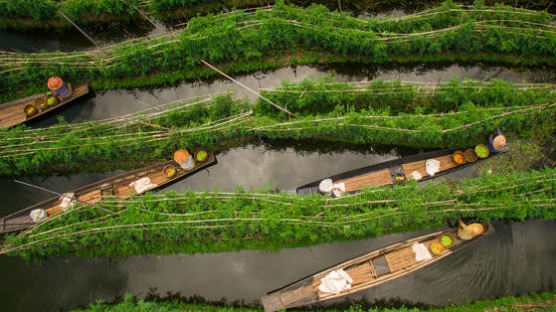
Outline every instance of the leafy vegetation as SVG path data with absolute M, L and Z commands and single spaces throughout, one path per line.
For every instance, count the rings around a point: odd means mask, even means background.
M 422 148 L 435 148 L 467 146 L 485 142 L 486 137 L 497 125 L 522 137 L 530 137 L 534 131 L 541 129 L 549 135 L 554 131 L 555 93 L 549 85 L 528 85 L 521 87 L 497 80 L 487 83 L 454 80 L 447 84 L 432 86 L 376 81 L 366 86 L 355 86 L 326 78 L 318 81 L 306 81 L 300 84 L 283 83 L 283 88 L 263 91 L 267 97 L 296 114 L 296 118 L 286 118 L 285 114 L 263 101 L 252 104 L 244 100 L 234 100 L 230 94 L 198 99 L 184 103 L 171 103 L 164 107 L 154 107 L 121 117 L 95 122 L 76 124 L 61 123 L 49 128 L 30 129 L 24 126 L 0 131 L 0 175 L 37 174 L 55 164 L 73 165 L 81 170 L 95 164 L 125 159 L 127 162 L 166 159 L 178 148 L 201 146 L 217 151 L 225 141 L 226 146 L 242 143 L 236 139 L 247 137 L 302 140 L 319 138 L 331 141 L 378 145 L 393 145 Z
M 37 20 L 59 19 L 58 12 L 61 11 L 67 16 L 73 19 L 78 20 L 86 15 L 88 16 L 95 15 L 99 17 L 106 14 L 113 15 L 119 15 L 119 19 L 131 18 L 139 13 L 134 9 L 138 4 L 139 0 L 64 0 L 60 1 L 50 0 L 5 0 L 0 3 L 0 17 L 9 18 L 31 18 Z
M 144 1 L 132 0 L 6 0 L 0 3 L 0 18 L 11 21 L 2 26 L 13 28 L 33 28 L 49 26 L 70 26 L 57 12 L 62 12 L 71 18 L 82 23 L 95 23 L 118 20 L 128 21 L 142 18 L 137 9 L 166 22 L 176 22 L 203 14 L 225 10 L 256 7 L 274 3 L 274 0 L 150 0 Z M 396 8 L 412 11 L 421 10 L 438 3 L 437 1 L 423 0 L 407 2 L 396 0 L 383 1 L 369 0 L 351 0 L 341 2 L 343 10 L 356 15 L 362 12 L 380 12 Z M 504 0 L 502 1 L 487 1 L 488 4 L 501 3 L 521 8 L 541 10 L 553 10 L 550 0 L 537 0 L 533 1 L 523 0 Z M 333 10 L 338 10 L 338 2 L 334 0 L 319 0 L 315 1 L 299 0 L 288 0 L 289 3 L 306 7 L 312 4 L 321 4 Z M 29 23 L 30 18 L 39 23 Z M 458 1 L 467 4 L 471 1 Z
M 88 205 L 76 204 L 74 208 L 43 221 L 31 229 L 21 233 L 7 235 L 0 253 L 31 258 L 75 255 L 86 256 L 217 252 L 250 249 L 274 250 L 287 247 L 305 246 L 341 240 L 352 240 L 379 236 L 389 233 L 442 227 L 448 219 L 454 219 L 460 216 L 485 220 L 506 219 L 523 220 L 529 218 L 551 220 L 556 218 L 556 205 L 554 201 L 556 181 L 556 168 L 519 174 L 491 175 L 462 181 L 455 185 L 430 183 L 420 187 L 414 180 L 402 186 L 366 189 L 359 193 L 334 199 L 319 195 L 303 196 L 265 191 L 250 192 L 238 189 L 234 192 L 210 191 L 177 193 L 173 190 L 161 195 L 151 193 L 125 200 L 109 197 L 96 204 L 109 209 L 113 214 Z
M 497 311 L 518 312 L 527 309 L 527 311 L 547 311 L 556 308 L 556 294 L 552 293 L 540 293 L 527 296 L 511 297 L 504 297 L 497 299 L 485 300 L 481 300 L 471 303 L 455 305 L 443 308 L 410 308 L 402 306 L 395 308 L 382 308 L 380 307 L 364 308 L 358 305 L 354 305 L 347 309 L 320 309 L 320 311 L 337 312 L 418 312 L 426 311 L 433 312 L 468 312 Z M 130 312 L 134 311 L 155 312 L 170 312 L 187 311 L 210 312 L 258 312 L 263 310 L 259 308 L 235 307 L 228 307 L 203 304 L 195 304 L 185 303 L 178 300 L 154 301 L 142 300 L 136 301 L 131 294 L 126 294 L 122 302 L 112 305 L 106 303 L 102 301 L 90 304 L 88 308 L 72 310 L 75 312 Z M 296 311 L 295 308 L 287 311 Z
M 199 64 L 202 59 L 214 64 L 230 63 L 231 72 L 243 72 L 284 65 L 283 55 L 303 55 L 309 53 L 311 62 L 317 62 L 323 50 L 341 59 L 379 64 L 395 62 L 436 62 L 448 59 L 452 61 L 481 61 L 528 65 L 554 65 L 556 60 L 556 35 L 552 17 L 546 13 L 517 10 L 507 6 L 461 8 L 449 1 L 426 13 L 404 17 L 365 19 L 341 16 L 321 6 L 314 6 L 304 9 L 279 3 L 271 8 L 262 8 L 252 12 L 238 12 L 193 18 L 185 29 L 149 38 L 137 39 L 95 51 L 64 53 L 0 53 L 0 87 L 3 99 L 21 96 L 19 92 L 29 93 L 44 89 L 44 81 L 54 74 L 73 82 L 88 81 L 98 90 L 118 87 L 144 86 L 176 81 L 176 77 L 203 77 L 213 73 Z

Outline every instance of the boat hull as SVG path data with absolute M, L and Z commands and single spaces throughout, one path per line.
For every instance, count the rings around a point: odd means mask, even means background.
M 196 172 L 209 167 L 217 163 L 216 157 L 213 152 L 208 152 L 208 157 L 206 161 L 202 163 L 195 163 L 195 167 L 190 170 L 184 170 L 178 169 L 177 173 L 174 177 L 170 178 L 165 177 L 162 172 L 164 168 L 169 165 L 180 167 L 174 160 L 160 163 L 140 169 L 130 171 L 90 184 L 72 191 L 80 202 L 93 203 L 100 201 L 103 196 L 114 196 L 120 199 L 125 199 L 136 193 L 129 187 L 129 183 L 143 177 L 149 177 L 156 186 L 152 190 L 168 185 L 178 180 L 193 174 Z M 59 197 L 54 197 L 23 209 L 0 219 L 0 234 L 23 230 L 33 226 L 37 223 L 30 222 L 29 213 L 34 209 L 50 209 L 59 205 L 60 201 Z
M 309 276 L 273 292 L 260 299 L 265 311 L 270 312 L 312 304 L 345 296 L 383 284 L 409 274 L 443 259 L 460 250 L 479 238 L 491 232 L 493 228 L 488 224 L 483 224 L 486 229 L 485 233 L 468 241 L 464 241 L 457 238 L 457 229 L 449 229 L 417 237 L 376 250 L 351 259 Z M 331 272 L 340 269 L 344 270 L 353 280 L 352 287 L 337 294 L 323 292 L 318 288 L 322 278 Z M 425 260 L 417 260 L 412 248 L 413 244 L 422 244 L 428 248 L 443 235 L 449 235 L 454 238 L 454 245 L 439 255 L 433 255 L 431 259 Z

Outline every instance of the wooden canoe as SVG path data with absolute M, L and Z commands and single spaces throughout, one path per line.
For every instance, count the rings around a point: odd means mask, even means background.
M 402 177 L 406 181 L 411 179 L 411 173 L 415 171 L 419 172 L 423 178 L 419 181 L 424 181 L 430 179 L 455 171 L 480 162 L 484 160 L 479 158 L 476 162 L 470 162 L 460 165 L 456 164 L 452 159 L 453 153 L 458 150 L 464 151 L 466 148 L 452 148 L 417 154 L 349 171 L 329 177 L 335 184 L 344 183 L 346 192 L 356 192 L 369 187 L 377 187 L 396 184 L 401 182 L 396 181 L 396 177 Z M 323 179 L 306 184 L 295 189 L 295 193 L 305 195 L 319 193 L 319 184 Z M 437 159 L 440 163 L 440 170 L 433 176 L 428 175 L 425 171 L 425 164 L 428 159 Z M 498 154 L 491 154 L 491 157 Z
M 134 194 L 137 194 L 133 188 L 129 186 L 130 183 L 144 177 L 149 177 L 152 183 L 156 185 L 154 189 L 159 188 L 186 176 L 188 176 L 204 168 L 214 165 L 217 161 L 213 152 L 208 152 L 208 157 L 206 161 L 202 163 L 195 162 L 195 167 L 190 170 L 184 170 L 173 160 L 164 162 L 140 169 L 123 173 L 88 185 L 71 191 L 80 202 L 94 203 L 100 201 L 103 196 L 114 196 L 121 199 L 127 198 Z M 11 214 L 5 217 L 0 220 L 0 234 L 17 231 L 29 228 L 34 225 L 29 216 L 30 212 L 35 209 L 46 209 L 48 216 L 61 211 L 60 204 L 61 202 L 60 197 L 54 197 Z M 163 173 L 163 169 L 169 165 L 173 165 L 177 170 L 175 177 L 169 178 Z
M 457 238 L 457 227 L 417 237 L 382 248 L 351 259 L 300 280 L 273 292 L 261 299 L 265 312 L 271 312 L 283 309 L 297 307 L 311 304 L 348 295 L 380 285 L 411 273 L 447 257 L 475 240 L 492 231 L 491 225 L 482 223 L 485 228 L 484 233 L 467 242 Z M 328 275 L 331 271 L 343 269 L 352 279 L 351 287 L 336 294 L 323 292 L 319 288 L 322 278 Z M 438 255 L 430 252 L 430 247 L 433 242 L 438 240 L 444 235 L 449 235 L 453 240 L 453 245 Z M 432 258 L 417 261 L 412 245 L 417 243 L 425 245 Z
M 36 100 L 46 95 L 46 91 L 45 93 L 38 94 L 21 99 L 5 103 L 0 105 L 0 127 L 12 127 L 41 116 L 89 93 L 89 88 L 87 84 L 81 84 L 74 87 L 72 95 L 69 97 L 60 101 L 57 105 L 50 107 L 43 111 L 37 113 L 30 117 L 27 116 L 24 111 L 24 107 L 28 104 L 34 104 Z

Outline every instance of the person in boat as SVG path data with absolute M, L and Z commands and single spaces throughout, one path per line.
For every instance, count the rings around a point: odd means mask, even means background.
M 480 223 L 474 223 L 467 225 L 460 219 L 458 228 L 457 233 L 458 238 L 465 241 L 470 240 L 476 237 L 485 233 L 486 229 L 484 225 Z
M 507 146 L 506 138 L 501 132 L 500 128 L 498 126 L 497 129 L 496 133 L 490 133 L 487 145 L 489 149 L 492 153 L 499 153 L 507 151 L 509 148 L 509 146 Z

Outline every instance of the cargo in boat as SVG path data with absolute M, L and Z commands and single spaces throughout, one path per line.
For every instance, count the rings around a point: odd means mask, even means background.
M 428 180 L 467 167 L 508 150 L 508 145 L 495 150 L 484 144 L 480 144 L 475 147 L 446 149 L 422 153 L 401 158 L 345 172 L 306 184 L 295 189 L 295 193 L 303 195 L 314 194 L 323 194 L 337 197 L 344 193 L 358 192 L 365 188 L 400 184 L 412 179 L 420 181 Z M 486 153 L 480 158 L 474 150 Z
M 492 225 L 485 223 L 476 223 L 467 225 L 461 221 L 458 227 L 423 235 L 376 250 L 354 258 L 300 280 L 273 292 L 261 299 L 263 305 L 266 312 L 270 312 L 312 304 L 348 295 L 380 285 L 404 276 L 447 257 L 467 245 L 492 231 Z
M 214 165 L 217 161 L 213 152 L 200 149 L 195 154 L 203 153 L 203 159 L 199 159 L 188 154 L 186 159 L 188 163 L 185 168 L 175 160 L 167 161 L 140 169 L 126 172 L 88 185 L 66 193 L 59 197 L 55 197 L 23 209 L 0 219 L 0 234 L 27 229 L 57 213 L 70 209 L 75 202 L 94 203 L 99 201 L 104 197 L 112 196 L 121 199 L 128 198 L 132 195 L 142 194 L 147 191 L 156 189 L 208 167 Z M 184 156 L 184 150 L 179 150 L 180 156 Z
M 47 113 L 86 95 L 90 92 L 87 84 L 80 84 L 73 87 L 69 84 L 62 83 L 57 90 L 34 95 L 21 99 L 5 103 L 0 105 L 0 128 L 9 128 L 39 117 Z M 59 92 L 59 95 L 54 92 Z

